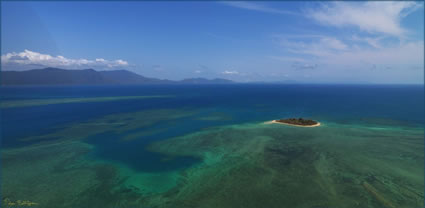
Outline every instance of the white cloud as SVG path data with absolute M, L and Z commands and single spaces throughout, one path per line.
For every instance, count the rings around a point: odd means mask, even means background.
M 362 49 L 355 49 L 339 53 L 334 53 L 330 54 L 325 57 L 321 57 L 323 61 L 336 64 L 352 64 L 365 63 L 385 65 L 423 65 L 424 49 L 424 41 L 417 41 L 415 42 L 403 42 L 397 45 L 389 47 L 382 48 Z
M 106 60 L 102 58 L 96 58 L 95 60 L 81 59 L 72 59 L 66 58 L 62 56 L 53 56 L 46 54 L 35 52 L 28 50 L 24 50 L 23 52 L 17 53 L 14 52 L 5 54 L 1 56 L 2 68 L 5 70 L 13 70 L 28 69 L 28 66 L 53 67 L 57 67 L 71 69 L 80 69 L 84 68 L 91 67 L 99 69 L 104 69 L 121 67 L 125 67 L 129 65 L 128 62 L 120 59 L 112 61 Z
M 288 55 L 280 57 L 272 56 L 273 58 L 287 62 L 293 62 L 297 63 L 296 68 L 300 68 L 306 64 L 317 63 L 324 64 L 328 66 L 335 65 L 349 65 L 358 67 L 365 64 L 370 65 L 376 64 L 381 66 L 386 65 L 394 65 L 407 67 L 415 65 L 423 66 L 424 48 L 424 41 L 398 41 L 384 45 L 379 42 L 383 37 L 375 37 L 377 38 L 352 36 L 351 38 L 344 41 L 329 37 L 325 37 L 321 36 L 316 38 L 304 37 L 293 39 L 286 38 L 285 36 L 281 36 L 281 39 L 277 41 L 288 54 Z M 364 42 L 373 47 L 360 46 L 356 44 L 359 42 Z M 351 44 L 346 44 L 347 40 Z
M 346 44 L 342 42 L 342 41 L 332 37 L 322 36 L 305 36 L 295 37 L 295 36 L 288 38 L 284 36 L 280 36 L 278 40 L 279 44 L 284 47 L 284 49 L 292 53 L 297 54 L 306 54 L 316 56 L 324 56 L 328 55 L 333 52 L 338 52 L 346 50 L 349 48 Z M 291 58 L 294 59 L 296 58 Z
M 222 74 L 231 75 L 236 75 L 240 73 L 237 71 L 231 71 L 225 70 L 227 71 L 223 71 Z
M 400 24 L 400 20 L 422 6 L 423 5 L 412 1 L 391 1 L 384 2 L 381 1 L 377 2 L 365 2 L 361 3 L 345 2 L 333 2 L 328 4 L 324 4 L 318 9 L 307 10 L 307 16 L 323 24 L 339 27 L 348 26 L 355 26 L 364 31 L 371 33 L 381 33 L 401 37 L 407 32 L 406 29 L 402 28 Z
M 237 1 L 225 1 L 220 3 L 234 7 L 242 9 L 257 11 L 261 12 L 272 13 L 281 14 L 298 15 L 298 13 L 293 12 L 289 11 L 272 8 L 262 4 L 249 2 Z
M 122 65 L 123 66 L 128 65 L 128 62 L 127 62 L 123 60 L 119 59 L 114 62 L 118 64 L 118 65 Z
M 374 37 L 376 38 L 366 37 L 360 37 L 356 35 L 353 35 L 351 39 L 354 41 L 362 42 L 366 42 L 369 45 L 375 48 L 382 48 L 382 46 L 380 42 L 383 38 L 385 38 L 384 36 Z
M 344 50 L 348 48 L 346 44 L 345 44 L 339 40 L 334 38 L 326 37 L 328 38 L 321 38 L 319 43 L 321 47 L 322 46 L 326 45 L 329 48 L 337 50 Z

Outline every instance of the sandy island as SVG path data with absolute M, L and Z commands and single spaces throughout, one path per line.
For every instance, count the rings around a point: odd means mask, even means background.
M 321 125 L 320 121 L 319 123 L 318 121 L 317 124 L 311 125 L 303 125 L 291 124 L 287 123 L 279 122 L 277 120 L 274 120 L 270 121 L 264 122 L 264 124 L 275 124 L 273 123 L 280 124 L 293 126 L 302 127 L 317 127 Z

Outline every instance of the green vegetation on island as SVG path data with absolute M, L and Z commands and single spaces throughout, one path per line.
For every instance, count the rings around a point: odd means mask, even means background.
M 286 119 L 283 119 L 275 120 L 275 122 L 288 124 L 295 125 L 308 126 L 312 126 L 319 125 L 319 122 L 313 120 L 300 118 L 296 119 L 297 118 L 290 118 Z

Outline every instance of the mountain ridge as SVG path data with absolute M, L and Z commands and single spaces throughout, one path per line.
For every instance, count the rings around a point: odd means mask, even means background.
M 25 71 L 1 71 L 1 85 L 5 86 L 14 85 L 132 85 L 155 84 L 230 84 L 235 82 L 230 80 L 217 78 L 216 79 L 196 78 L 189 78 L 178 81 L 146 77 L 124 69 L 108 71 L 97 71 L 93 69 L 86 69 L 76 70 L 47 67 L 49 68 L 27 70 Z

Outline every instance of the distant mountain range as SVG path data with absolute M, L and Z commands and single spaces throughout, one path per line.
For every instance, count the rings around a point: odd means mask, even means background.
M 102 71 L 97 71 L 93 69 L 73 70 L 54 68 L 46 68 L 42 69 L 37 69 L 25 71 L 1 71 L 1 85 L 130 85 L 153 84 L 229 84 L 234 83 L 233 81 L 224 79 L 218 79 L 192 78 L 179 81 L 165 80 L 167 79 L 148 78 L 126 70 Z

